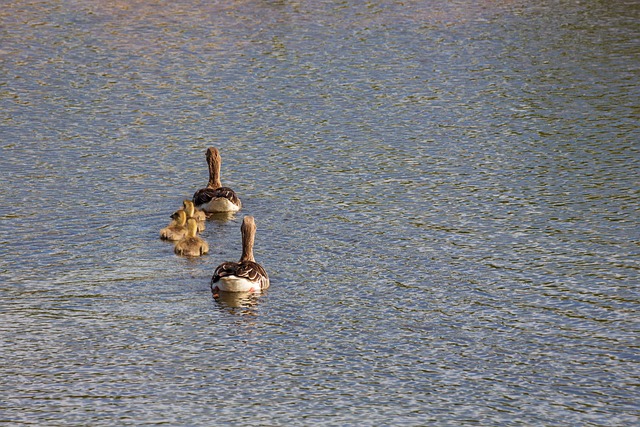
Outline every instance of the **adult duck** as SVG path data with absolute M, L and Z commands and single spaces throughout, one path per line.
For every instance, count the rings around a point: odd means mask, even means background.
M 239 262 L 224 262 L 217 267 L 213 275 L 211 282 L 212 291 L 241 292 L 254 292 L 258 293 L 268 288 L 270 284 L 267 273 L 262 266 L 255 262 L 253 251 L 256 227 L 253 216 L 245 216 L 241 225 L 242 243 L 242 255 Z
M 198 225 L 196 220 L 190 217 L 187 221 L 187 231 L 185 237 L 178 241 L 173 251 L 178 255 L 194 257 L 208 253 L 209 247 L 206 241 L 197 236 L 197 229 Z
M 206 157 L 209 169 L 209 182 L 207 187 L 196 191 L 193 196 L 193 202 L 196 208 L 204 211 L 208 213 L 221 212 L 235 212 L 241 209 L 241 202 L 233 190 L 230 188 L 222 186 L 220 178 L 221 158 L 220 154 L 217 148 L 212 147 L 207 149 Z

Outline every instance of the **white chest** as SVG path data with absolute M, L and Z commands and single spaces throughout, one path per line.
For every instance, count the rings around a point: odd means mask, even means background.
M 208 203 L 198 207 L 207 212 L 237 212 L 240 208 L 228 199 L 223 197 L 215 198 L 208 202 Z
M 262 291 L 261 290 L 260 283 L 251 281 L 245 278 L 240 277 L 231 275 L 223 277 L 215 284 L 220 291 L 233 292 L 254 292 L 258 293 Z

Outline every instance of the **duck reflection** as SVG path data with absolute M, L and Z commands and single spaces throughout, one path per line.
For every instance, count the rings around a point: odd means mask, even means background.
M 223 223 L 229 221 L 234 220 L 236 216 L 236 212 L 216 212 L 212 213 L 208 213 L 207 215 L 207 219 L 208 221 L 212 221 L 220 223 Z
M 266 292 L 259 293 L 251 292 L 236 292 L 214 291 L 212 290 L 213 297 L 219 308 L 235 314 L 256 315 L 255 309 L 257 308 L 259 297 L 266 294 Z

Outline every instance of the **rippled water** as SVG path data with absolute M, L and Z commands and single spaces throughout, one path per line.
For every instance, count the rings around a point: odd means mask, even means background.
M 640 5 L 634 1 L 320 1 L 7 1 L 0 11 L 0 239 L 1 423 L 49 425 L 633 425 L 640 422 L 638 166 Z M 212 218 L 202 235 L 211 245 L 211 254 L 196 260 L 179 258 L 157 234 L 183 199 L 207 184 L 205 149 L 217 145 L 223 155 L 222 180 L 242 197 L 244 210 L 231 218 Z M 255 256 L 271 275 L 272 288 L 259 299 L 213 298 L 208 283 L 217 263 L 240 258 L 240 223 L 244 214 L 254 215 L 258 225 Z

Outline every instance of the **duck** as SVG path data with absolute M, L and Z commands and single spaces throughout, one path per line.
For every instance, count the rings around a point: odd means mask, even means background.
M 193 201 L 186 198 L 183 202 L 183 207 L 186 212 L 188 217 L 192 217 L 198 221 L 205 221 L 207 218 L 206 213 L 203 211 L 195 208 Z
M 270 286 L 269 278 L 267 273 L 263 267 L 255 261 L 253 251 L 256 227 L 255 221 L 252 216 L 245 216 L 241 225 L 242 243 L 242 255 L 239 262 L 224 262 L 218 266 L 215 270 L 211 280 L 211 287 L 213 292 L 219 291 L 234 292 L 251 292 L 258 293 L 266 289 Z
M 189 218 L 187 221 L 187 230 L 186 234 L 182 239 L 178 241 L 174 248 L 174 252 L 178 255 L 194 257 L 208 253 L 209 247 L 206 241 L 197 236 L 198 221 L 193 218 Z
M 187 232 L 186 225 L 187 216 L 183 209 L 180 209 L 171 215 L 172 220 L 168 226 L 160 230 L 160 237 L 165 240 L 177 241 L 183 238 Z
M 206 214 L 202 211 L 196 210 L 194 205 L 192 201 L 187 199 L 183 201 L 183 208 L 181 208 L 185 211 L 187 218 L 187 222 L 191 218 L 195 219 L 197 224 L 197 231 L 201 232 L 205 230 L 205 224 Z
M 206 213 L 223 212 L 236 212 L 240 210 L 242 205 L 240 200 L 232 189 L 227 187 L 223 187 L 220 180 L 221 157 L 218 149 L 214 147 L 207 148 L 206 154 L 209 170 L 209 182 L 207 187 L 196 191 L 193 196 L 192 200 L 196 208 L 205 211 Z

